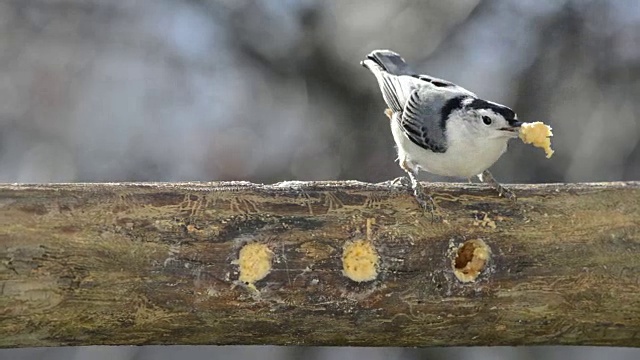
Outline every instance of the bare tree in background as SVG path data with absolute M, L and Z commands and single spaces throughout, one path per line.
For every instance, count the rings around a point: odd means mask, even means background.
M 350 179 L 381 181 L 403 175 L 394 161 L 393 143 L 376 84 L 358 62 L 374 48 L 390 48 L 401 53 L 417 70 L 454 81 L 487 98 L 512 106 L 524 121 L 544 121 L 554 126 L 556 155 L 549 161 L 537 150 L 514 141 L 509 152 L 494 166 L 497 177 L 516 182 L 631 180 L 640 178 L 640 27 L 640 1 L 569 0 L 477 1 L 290 0 L 272 1 L 244 0 L 148 0 L 126 1 L 73 0 L 0 0 L 0 182 L 239 180 L 270 182 L 283 180 Z M 418 357 L 417 351 L 392 352 L 398 356 Z M 335 357 L 331 351 L 314 353 L 316 358 Z

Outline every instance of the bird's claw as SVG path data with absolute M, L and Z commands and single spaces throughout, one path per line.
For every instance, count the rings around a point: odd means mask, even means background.
M 497 191 L 499 196 L 506 198 L 510 200 L 514 203 L 516 203 L 517 198 L 514 192 L 505 187 L 498 182 L 488 170 L 485 170 L 483 173 L 478 175 L 479 179 L 484 183 L 486 183 L 490 185 Z
M 408 190 L 410 191 L 413 188 L 409 179 L 405 177 L 399 177 L 392 180 L 389 180 L 379 183 L 379 185 L 383 185 L 387 187 L 389 187 L 392 192 L 404 192 Z
M 413 194 L 418 204 L 422 210 L 431 214 L 432 220 L 433 222 L 440 220 L 440 216 L 438 215 L 436 203 L 432 196 L 424 192 L 423 187 L 419 185 L 414 187 L 413 188 Z
M 405 176 L 400 176 L 402 177 L 398 177 L 390 181 L 391 186 L 395 186 L 402 187 L 411 188 L 411 183 L 410 179 Z
M 405 159 L 399 163 L 401 167 L 407 174 L 409 178 L 402 178 L 394 179 L 404 183 L 408 179 L 410 188 L 413 190 L 413 195 L 421 209 L 430 213 L 434 222 L 440 219 L 440 217 L 437 213 L 437 207 L 433 198 L 425 192 L 423 187 L 417 179 L 417 169 L 409 164 Z
M 504 187 L 500 185 L 496 187 L 496 188 L 498 192 L 498 195 L 507 199 L 508 199 L 514 203 L 518 202 L 517 201 L 517 197 L 515 193 L 507 188 Z
M 433 198 L 429 195 L 423 193 L 421 194 L 414 194 L 416 200 L 423 211 L 431 213 L 432 221 L 440 221 L 440 216 L 438 215 L 437 208 L 436 204 Z

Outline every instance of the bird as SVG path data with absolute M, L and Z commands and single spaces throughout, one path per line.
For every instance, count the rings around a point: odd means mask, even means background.
M 415 72 L 398 53 L 390 50 L 374 50 L 360 63 L 375 76 L 387 108 L 385 112 L 390 120 L 391 131 L 397 149 L 399 166 L 407 173 L 415 198 L 420 206 L 434 214 L 436 207 L 434 200 L 417 179 L 420 170 L 446 177 L 471 178 L 475 176 L 496 189 L 499 195 L 515 201 L 516 195 L 497 181 L 488 169 L 506 152 L 509 139 L 517 138 L 522 124 L 513 110 L 505 105 L 482 99 L 472 92 L 449 81 Z

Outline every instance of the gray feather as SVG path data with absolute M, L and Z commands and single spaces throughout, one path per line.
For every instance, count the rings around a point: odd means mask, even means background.
M 375 50 L 368 55 L 367 58 L 374 61 L 386 72 L 392 75 L 413 75 L 415 74 L 404 60 L 400 55 L 392 51 L 388 50 Z
M 440 111 L 451 97 L 447 92 L 441 91 L 435 91 L 424 86 L 413 91 L 403 110 L 400 120 L 400 124 L 405 134 L 412 142 L 421 147 L 436 152 L 441 153 L 445 152 L 447 148 L 446 129 L 446 122 L 442 121 L 442 115 Z
M 380 89 L 386 104 L 394 112 L 402 112 L 403 109 L 412 91 L 417 88 L 422 81 L 412 76 L 398 74 L 411 73 L 408 66 L 400 56 L 395 53 L 388 50 L 376 50 L 368 55 L 366 59 L 361 63 L 366 67 L 376 76 Z

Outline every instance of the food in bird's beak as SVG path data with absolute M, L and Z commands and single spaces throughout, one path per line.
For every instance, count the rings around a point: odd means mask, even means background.
M 550 137 L 553 136 L 551 127 L 541 122 L 534 122 L 530 123 L 523 123 L 520 128 L 519 135 L 520 139 L 525 143 L 544 149 L 547 158 L 550 158 L 554 152 L 551 148 L 551 142 Z

